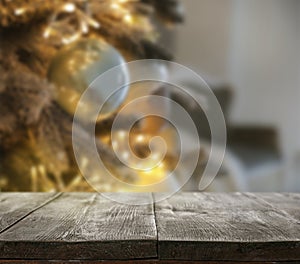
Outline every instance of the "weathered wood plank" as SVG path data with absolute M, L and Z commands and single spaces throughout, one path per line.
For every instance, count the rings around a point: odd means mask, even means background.
M 22 219 L 35 210 L 51 201 L 61 194 L 54 193 L 35 193 L 34 195 L 31 193 L 0 193 L 0 233 L 2 232 Z
M 65 260 L 115 260 L 107 263 L 118 263 L 118 260 L 125 260 L 129 263 L 184 263 L 184 259 L 197 263 L 207 263 L 204 261 L 254 261 L 277 261 L 300 260 L 300 194 L 257 194 L 247 193 L 243 194 L 197 193 L 180 193 L 162 202 L 155 204 L 155 213 L 152 205 L 138 206 L 118 204 L 97 194 L 79 193 L 69 193 L 55 199 L 49 194 L 48 200 L 40 200 L 42 196 L 48 194 L 28 194 L 31 198 L 27 198 L 27 204 L 24 194 L 9 194 L 11 199 L 2 199 L 0 214 L 5 216 L 1 222 L 4 228 L 0 236 L 0 263 L 14 263 L 10 259 L 14 259 L 20 264 L 19 259 L 31 259 L 33 263 L 39 263 L 43 260 L 56 260 L 61 263 Z M 122 195 L 124 202 L 139 202 L 144 203 L 152 201 L 150 194 L 111 194 L 111 196 Z M 158 243 L 157 239 L 156 224 L 158 229 Z
M 255 261 L 273 261 L 300 260 L 300 239 L 299 196 L 291 194 L 285 197 L 284 202 L 280 203 L 280 196 L 273 202 L 272 195 L 262 194 L 244 194 L 236 193 L 232 194 L 218 193 L 179 193 L 166 200 L 156 204 L 155 209 L 159 244 L 159 258 L 164 259 L 190 260 Z
M 219 261 L 185 261 L 179 260 L 181 261 L 163 260 L 158 260 L 152 259 L 154 260 L 145 260 L 113 261 L 115 260 L 109 261 L 80 261 L 76 260 L 72 261 L 59 261 L 48 260 L 50 261 L 44 260 L 30 260 L 32 261 L 24 260 L 0 260 L 0 264 L 51 264 L 55 263 L 64 264 L 73 264 L 71 263 L 78 264 L 132 264 L 299 264 L 299 262 L 244 262 L 231 262 L 225 261 L 227 262 Z
M 152 258 L 157 257 L 157 237 L 151 194 L 123 194 L 123 200 L 128 202 L 132 199 L 149 201 L 150 205 L 138 206 L 119 204 L 113 201 L 107 199 L 98 194 L 78 193 L 66 193 L 57 199 L 29 215 L 29 216 L 0 235 L 0 258 L 15 259 L 35 259 L 62 260 L 73 259 L 77 260 L 84 259 L 92 260 L 123 259 L 133 259 Z
M 280 211 L 282 213 L 287 217 L 289 217 L 294 218 L 299 220 L 300 218 L 300 193 L 292 193 L 294 194 L 288 193 L 262 193 L 257 195 L 258 200 L 260 198 L 262 203 L 267 203 L 276 210 Z M 249 193 L 246 195 L 254 197 L 257 194 Z

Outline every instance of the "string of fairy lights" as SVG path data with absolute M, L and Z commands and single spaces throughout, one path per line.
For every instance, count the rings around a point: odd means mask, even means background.
M 36 9 L 38 4 L 43 4 L 45 9 L 47 9 L 47 4 L 51 5 L 49 8 L 49 18 L 42 31 L 42 38 L 49 41 L 53 38 L 58 39 L 61 44 L 66 45 L 76 41 L 89 34 L 94 30 L 101 28 L 101 22 L 96 18 L 100 14 L 111 14 L 127 26 L 132 27 L 136 24 L 143 27 L 143 30 L 147 30 L 147 25 L 150 29 L 150 22 L 145 24 L 140 25 L 140 20 L 137 21 L 135 15 L 128 6 L 128 3 L 140 1 L 138 0 L 89 0 L 65 1 L 61 0 L 24 2 L 17 0 L 4 0 L 8 3 L 15 3 L 13 11 L 14 15 L 20 17 L 29 15 Z M 170 165 L 161 155 L 159 146 L 154 153 L 151 153 L 151 158 L 142 164 L 135 163 L 132 159 L 132 152 L 127 149 L 127 142 L 131 142 L 130 147 L 133 149 L 140 147 L 145 151 L 151 140 L 151 135 L 145 131 L 136 131 L 131 134 L 126 131 L 116 131 L 116 136 L 114 141 L 109 133 L 100 139 L 111 147 L 114 151 L 120 153 L 121 157 L 126 163 L 139 168 L 141 180 L 136 184 L 145 185 L 160 181 L 166 176 L 168 171 L 171 170 Z M 37 182 L 42 180 L 47 186 L 45 190 L 54 190 L 55 186 L 47 178 L 46 168 L 42 163 L 35 166 L 31 166 L 30 173 L 34 184 L 33 189 L 34 191 L 38 190 Z M 71 190 L 74 186 L 79 185 L 82 177 L 76 174 L 72 181 L 66 187 L 57 176 L 57 180 L 60 190 Z M 105 191 L 113 191 L 111 185 L 101 185 Z M 89 166 L 89 159 L 83 159 L 81 166 Z M 166 137 L 173 137 L 173 131 Z M 95 172 L 95 178 L 98 178 L 98 172 Z M 1 12 L 5 12 L 4 8 Z
M 43 35 L 44 39 L 48 39 L 52 36 L 60 36 L 62 44 L 68 44 L 77 40 L 81 37 L 90 33 L 91 28 L 96 30 L 101 27 L 101 23 L 95 18 L 95 14 L 104 13 L 112 14 L 122 22 L 123 22 L 128 26 L 134 26 L 134 17 L 127 5 L 134 2 L 138 2 L 140 0 L 81 0 L 71 1 L 53 0 L 51 5 L 46 1 L 34 1 L 29 3 L 16 0 L 3 0 L 8 4 L 14 4 L 14 8 L 13 12 L 15 16 L 21 17 L 31 13 L 40 5 L 44 5 L 47 10 L 47 3 L 51 12 L 48 24 L 44 30 Z M 8 13 L 8 9 L 2 8 L 1 12 L 4 14 Z M 151 27 L 143 23 L 143 27 Z

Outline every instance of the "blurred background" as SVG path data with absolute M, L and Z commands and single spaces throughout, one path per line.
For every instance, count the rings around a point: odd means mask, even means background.
M 182 190 L 187 191 L 199 191 L 199 182 L 210 154 L 210 129 L 204 112 L 196 103 L 195 99 L 206 99 L 201 85 L 180 71 L 173 74 L 187 90 L 192 91 L 193 98 L 168 87 L 167 83 L 172 72 L 165 61 L 170 60 L 169 53 L 174 55 L 175 61 L 190 68 L 203 77 L 213 91 L 224 113 L 227 129 L 227 150 L 221 169 L 207 191 L 300 191 L 300 64 L 300 0 L 114 0 L 22 1 L 0 0 L 0 191 L 141 191 L 177 191 L 185 182 L 186 168 L 190 166 L 191 160 L 196 157 L 197 168 Z M 187 110 L 197 127 L 202 147 L 200 153 L 189 152 L 175 177 L 167 177 L 176 169 L 182 144 L 176 135 L 174 127 L 165 119 L 151 116 L 139 121 L 133 129 L 120 125 L 114 132 L 113 123 L 117 115 L 121 115 L 124 125 L 140 113 L 160 109 L 163 113 L 178 116 L 168 103 L 140 103 L 139 108 L 133 105 L 131 113 L 122 115 L 121 107 L 145 95 L 158 95 L 171 98 Z M 163 82 L 141 82 L 123 86 L 123 93 L 113 95 L 113 100 L 105 100 L 113 91 L 109 81 L 94 82 L 95 78 L 111 68 L 130 60 L 161 58 L 149 68 L 138 67 L 147 73 L 154 72 Z M 78 133 L 72 133 L 73 119 L 77 105 L 82 94 L 92 84 L 93 100 L 83 106 L 82 113 L 89 116 L 74 118 Z M 97 117 L 96 132 L 86 129 L 91 123 L 89 110 L 93 102 L 105 102 L 106 110 Z M 160 136 L 167 144 L 168 150 L 162 161 L 158 161 L 162 150 L 159 142 L 150 156 L 149 145 L 154 136 Z M 108 177 L 107 171 L 97 168 L 98 158 L 86 144 L 87 139 L 97 143 L 96 150 L 114 177 Z M 128 145 L 139 158 L 151 157 L 152 163 L 137 161 L 138 170 L 129 170 L 127 165 L 136 162 L 129 154 Z M 128 80 L 132 77 L 128 65 L 121 68 L 114 81 Z M 84 155 L 78 160 L 74 157 L 72 140 L 80 145 L 79 152 Z M 216 114 L 217 108 L 206 100 L 206 106 Z M 215 168 L 219 169 L 219 160 L 211 155 Z M 116 158 L 115 151 L 119 151 L 126 163 Z M 196 146 L 187 132 L 188 145 Z M 220 154 L 224 148 L 219 143 L 216 147 Z M 78 167 L 86 169 L 85 179 Z M 163 181 L 163 190 L 155 186 Z M 125 188 L 118 183 L 127 183 Z M 216 174 L 210 171 L 212 178 Z
M 166 32 L 163 41 L 173 51 L 176 61 L 191 68 L 198 73 L 207 81 L 219 100 L 226 116 L 228 133 L 228 142 L 227 157 L 223 165 L 226 173 L 218 175 L 209 189 L 213 191 L 300 191 L 300 142 L 299 138 L 300 88 L 300 1 L 294 0 L 184 0 L 183 4 L 185 9 L 185 23 L 177 28 L 174 34 Z M 200 119 L 197 126 L 203 126 Z M 193 189 L 190 185 L 187 189 Z

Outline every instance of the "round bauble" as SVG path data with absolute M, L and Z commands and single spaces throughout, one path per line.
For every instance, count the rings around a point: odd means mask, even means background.
M 78 41 L 62 48 L 54 57 L 49 67 L 48 74 L 49 81 L 55 84 L 55 99 L 67 112 L 73 115 L 82 94 L 97 77 L 112 68 L 125 63 L 121 54 L 113 47 L 104 41 L 92 38 Z M 93 100 L 97 101 L 97 104 L 103 104 L 101 115 L 108 115 L 117 109 L 125 101 L 129 87 L 121 85 L 129 82 L 129 74 L 126 65 L 118 72 L 118 76 L 114 76 L 122 88 L 108 98 L 115 88 L 103 83 L 96 82 L 96 88 L 93 84 L 93 96 Z M 79 113 L 79 117 L 89 119 L 88 115 L 89 113 L 88 104 L 81 109 L 88 108 L 83 113 Z

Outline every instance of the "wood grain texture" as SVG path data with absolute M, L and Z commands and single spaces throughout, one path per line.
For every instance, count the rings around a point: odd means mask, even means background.
M 159 257 L 163 259 L 192 260 L 253 261 L 275 261 L 300 260 L 300 223 L 299 212 L 300 208 L 299 195 L 295 194 L 280 194 L 273 200 L 274 194 L 226 193 L 179 193 L 170 198 L 155 205 L 155 211 L 159 244 Z
M 162 263 L 166 264 L 191 263 L 230 263 L 286 263 L 283 261 L 293 261 L 300 264 L 300 194 L 292 194 L 270 193 L 264 194 L 242 193 L 179 193 L 166 200 L 152 205 L 152 194 L 110 194 L 111 201 L 97 194 L 87 193 L 44 194 L 0 193 L 0 211 L 2 232 L 0 232 L 0 263 L 22 263 L 21 259 L 30 260 L 32 264 L 45 263 L 49 260 L 61 263 L 69 263 L 80 261 L 84 263 L 149 263 Z M 125 204 L 119 204 L 113 201 L 116 196 L 121 196 Z M 136 206 L 137 202 L 148 205 Z
M 50 260 L 52 261 L 42 260 L 30 260 L 32 261 L 24 260 L 0 260 L 0 264 L 51 264 L 55 263 L 64 264 L 73 264 L 71 263 L 78 264 L 299 264 L 299 262 L 244 262 L 235 262 L 229 261 L 231 262 L 225 261 L 227 262 L 221 261 L 185 261 L 179 260 L 181 261 L 167 260 L 157 260 L 153 259 L 151 260 L 145 260 L 113 261 L 115 260 L 109 261 L 77 261 L 79 260 L 71 261 L 56 261 Z
M 152 258 L 157 257 L 157 237 L 151 194 L 123 194 L 123 202 L 130 202 L 130 199 L 150 201 L 150 205 L 138 206 L 119 204 L 105 198 L 98 194 L 82 193 L 65 193 L 62 196 L 31 214 L 0 235 L 0 258 L 39 259 L 54 259 L 67 260 L 94 259 L 98 260 L 117 259 L 133 259 Z
M 0 233 L 1 233 L 8 228 L 25 217 L 33 211 L 44 205 L 48 203 L 61 194 L 49 193 L 35 193 L 34 195 L 31 193 L 0 193 Z

